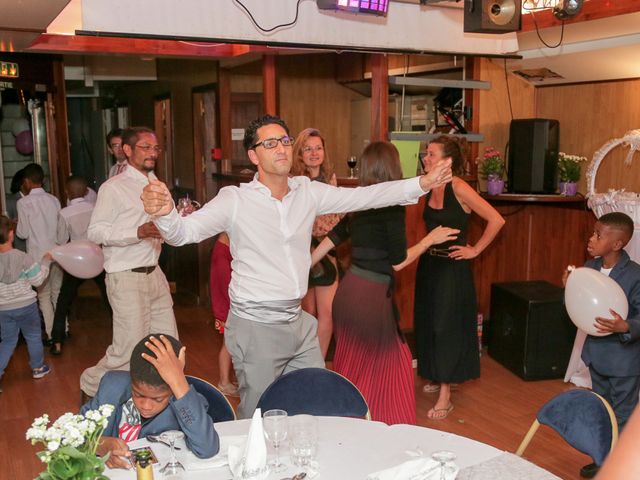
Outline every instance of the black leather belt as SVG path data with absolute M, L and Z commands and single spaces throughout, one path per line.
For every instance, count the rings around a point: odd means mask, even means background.
M 150 274 L 151 273 L 155 270 L 156 266 L 150 266 L 148 267 L 139 267 L 131 269 L 131 272 L 140 273 Z
M 448 258 L 450 258 L 449 255 L 452 251 L 448 249 L 436 248 L 428 248 L 427 250 L 427 254 L 434 256 Z

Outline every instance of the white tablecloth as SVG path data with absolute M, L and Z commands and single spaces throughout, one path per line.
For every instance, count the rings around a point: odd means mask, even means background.
M 383 423 L 356 419 L 336 417 L 319 417 L 319 441 L 318 452 L 319 474 L 315 479 L 348 480 L 363 479 L 369 474 L 396 465 L 413 458 L 408 452 L 420 451 L 427 456 L 438 450 L 449 450 L 457 455 L 456 463 L 462 469 L 483 463 L 501 456 L 503 452 L 491 446 L 457 435 L 423 427 L 404 425 L 389 426 Z M 191 470 L 184 476 L 190 480 L 231 480 L 231 474 L 227 466 L 203 470 Z M 214 426 L 221 438 L 246 434 L 249 427 L 249 420 L 218 423 Z M 288 456 L 288 445 L 286 441 L 281 448 L 281 458 L 288 466 L 286 471 L 269 475 L 269 480 L 279 480 L 297 473 L 300 469 L 291 465 Z M 160 462 L 156 467 L 156 478 L 163 478 L 157 471 L 169 458 L 169 447 L 155 443 L 151 446 Z M 136 479 L 135 471 L 117 470 L 108 470 L 105 475 L 114 480 Z M 182 448 L 177 457 L 187 466 L 189 453 L 181 442 Z M 150 445 L 144 440 L 135 441 L 135 446 Z M 533 465 L 523 460 L 523 465 Z M 556 478 L 549 474 L 549 478 Z M 269 454 L 273 453 L 270 447 Z

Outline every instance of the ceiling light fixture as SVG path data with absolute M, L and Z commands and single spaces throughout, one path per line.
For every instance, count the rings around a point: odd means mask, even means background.
M 561 20 L 565 20 L 572 17 L 576 16 L 581 10 L 584 2 L 584 0 L 561 0 L 553 9 L 553 13 L 555 17 Z

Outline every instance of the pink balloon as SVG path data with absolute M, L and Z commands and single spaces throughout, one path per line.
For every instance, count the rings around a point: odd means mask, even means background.
M 72 241 L 64 245 L 54 247 L 51 251 L 54 260 L 66 271 L 75 277 L 85 279 L 94 278 L 102 272 L 104 263 L 104 258 L 102 250 L 99 246 L 92 242 L 87 240 Z
M 16 136 L 15 141 L 15 147 L 18 152 L 24 155 L 29 155 L 33 153 L 33 140 L 31 131 L 27 130 L 21 132 Z

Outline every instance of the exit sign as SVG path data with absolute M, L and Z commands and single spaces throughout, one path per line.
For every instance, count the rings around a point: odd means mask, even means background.
M 7 62 L 0 62 L 0 77 L 15 78 L 19 78 L 19 67 L 17 63 Z

